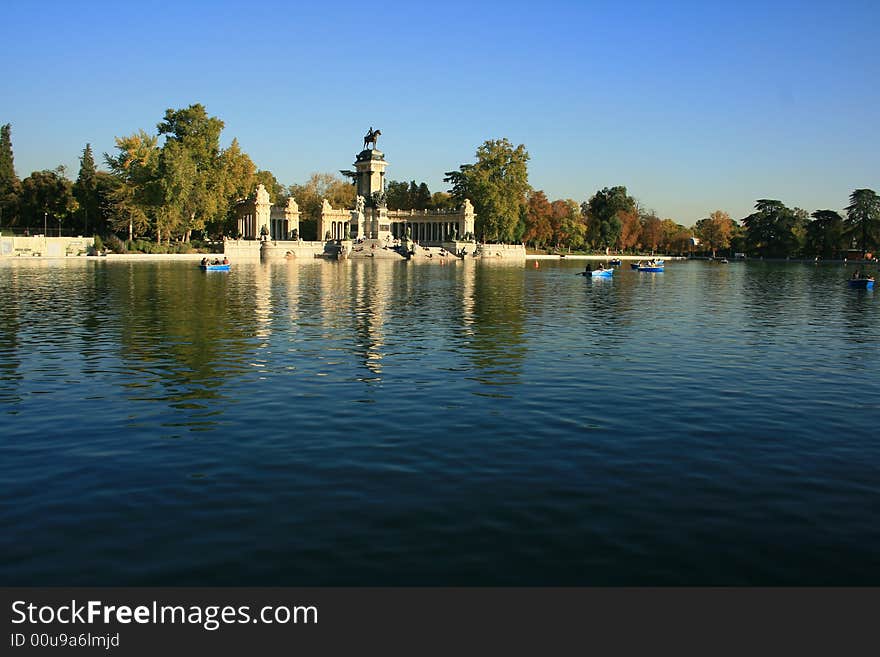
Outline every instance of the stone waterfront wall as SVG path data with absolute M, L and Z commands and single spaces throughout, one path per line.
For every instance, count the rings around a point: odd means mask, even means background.
M 302 259 L 312 259 L 323 254 L 325 247 L 325 243 L 318 241 L 267 241 L 262 242 L 261 255 L 262 259 L 266 261 L 282 260 L 291 258 Z
M 485 259 L 526 260 L 526 250 L 524 245 L 520 244 L 487 244 L 477 244 L 473 256 Z
M 95 240 L 91 237 L 55 237 L 33 236 L 26 237 L 14 236 L 0 236 L 0 257 L 61 257 L 83 255 L 88 255 L 93 249 Z
M 262 242 L 258 240 L 232 240 L 226 239 L 223 245 L 223 253 L 232 260 L 260 260 Z

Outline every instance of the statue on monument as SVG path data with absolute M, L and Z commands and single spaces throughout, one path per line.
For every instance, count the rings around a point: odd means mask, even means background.
M 365 209 L 365 200 L 363 196 L 359 195 L 358 194 L 356 204 L 356 212 L 359 214 L 363 214 Z
M 381 130 L 373 130 L 372 125 L 364 138 L 364 150 L 368 150 L 367 149 L 368 144 L 372 143 L 374 149 L 377 148 L 377 139 L 381 134 Z

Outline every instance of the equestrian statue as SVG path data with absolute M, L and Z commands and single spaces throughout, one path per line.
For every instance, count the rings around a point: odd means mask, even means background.
M 381 133 L 380 129 L 374 130 L 371 126 L 368 132 L 364 138 L 364 150 L 367 150 L 367 145 L 371 143 L 373 144 L 373 149 L 377 148 L 377 140 Z

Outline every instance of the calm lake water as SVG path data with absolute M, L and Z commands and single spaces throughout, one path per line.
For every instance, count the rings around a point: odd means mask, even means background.
M 199 272 L 192 262 L 0 261 L 0 585 L 369 585 L 880 584 L 880 292 L 848 289 L 841 265 L 670 263 L 662 275 L 619 270 L 610 281 L 576 277 L 584 263 L 559 261 L 532 266 L 379 262 L 236 264 L 230 274 Z

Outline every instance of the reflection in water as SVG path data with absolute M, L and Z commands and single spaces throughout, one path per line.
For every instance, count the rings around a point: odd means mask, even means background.
M 462 262 L 449 266 L 377 261 L 240 263 L 228 274 L 205 274 L 190 264 L 167 262 L 114 263 L 104 260 L 0 263 L 0 484 L 13 505 L 1 505 L 0 581 L 10 584 L 350 584 L 877 584 L 878 560 L 876 411 L 880 294 L 846 289 L 842 268 L 752 264 L 671 263 L 661 276 L 619 269 L 609 281 L 586 280 L 577 262 L 542 263 L 541 268 Z
M 482 264 L 474 266 L 473 319 L 471 339 L 466 346 L 468 354 L 476 368 L 473 379 L 483 385 L 492 386 L 505 386 L 515 384 L 519 378 L 527 349 L 524 337 L 526 309 L 525 305 L 526 287 L 522 266 Z M 504 395 L 493 388 L 475 391 L 477 395 Z
M 19 270 L 11 267 L 0 285 L 0 412 L 15 413 L 14 404 L 20 400 L 18 393 L 18 384 L 22 377 L 20 370 L 20 353 L 21 345 L 19 339 L 22 327 L 19 318 L 21 302 Z

